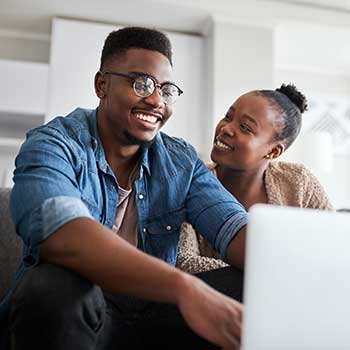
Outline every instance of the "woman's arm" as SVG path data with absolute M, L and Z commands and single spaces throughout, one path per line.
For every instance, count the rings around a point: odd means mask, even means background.
M 331 210 L 335 210 L 325 190 L 315 175 L 310 172 L 306 170 L 305 173 L 308 180 L 305 187 L 305 194 L 304 202 L 305 207 L 310 208 L 316 209 Z
M 198 239 L 197 234 L 193 227 L 188 223 L 186 222 L 182 224 L 179 243 L 178 252 L 177 262 L 176 266 L 182 270 L 188 272 L 192 274 L 206 271 L 223 267 L 228 266 L 226 263 L 219 259 L 214 258 L 206 256 L 201 249 L 201 245 Z

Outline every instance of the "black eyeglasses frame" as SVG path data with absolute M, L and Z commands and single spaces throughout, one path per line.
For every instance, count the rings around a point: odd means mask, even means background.
M 147 97 L 151 95 L 151 94 L 147 96 L 139 96 L 136 92 L 134 86 L 135 80 L 140 77 L 146 77 L 152 80 L 154 84 L 154 89 L 158 88 L 161 92 L 162 91 L 162 87 L 166 85 L 171 85 L 177 88 L 178 92 L 178 98 L 182 93 L 183 95 L 183 91 L 175 84 L 171 82 L 166 82 L 162 84 L 158 84 L 152 76 L 145 74 L 132 74 L 134 75 L 129 74 L 121 73 L 109 70 L 104 70 L 106 71 L 99 71 L 103 74 L 106 74 L 123 77 L 130 80 L 133 84 L 133 88 L 136 95 L 140 97 Z M 175 102 L 177 98 L 176 98 L 173 103 Z

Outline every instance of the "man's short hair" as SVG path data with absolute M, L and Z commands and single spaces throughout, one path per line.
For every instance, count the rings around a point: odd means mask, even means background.
M 172 50 L 170 41 L 165 34 L 157 30 L 141 27 L 126 27 L 112 32 L 106 37 L 101 56 L 100 69 L 102 70 L 107 62 L 111 59 L 114 59 L 124 55 L 128 49 L 135 48 L 148 49 L 146 50 L 156 51 L 164 55 L 169 61 L 172 66 Z

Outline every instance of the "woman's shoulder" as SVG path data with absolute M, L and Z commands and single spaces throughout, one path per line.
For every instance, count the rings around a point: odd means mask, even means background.
M 307 179 L 314 176 L 310 170 L 304 165 L 300 163 L 289 162 L 281 161 L 274 161 L 269 164 L 267 170 L 267 174 L 280 177 L 280 178 L 289 179 L 294 182 L 298 179 Z
M 269 164 L 265 174 L 265 185 L 267 192 L 269 203 L 273 204 L 302 206 L 303 196 L 305 187 L 308 187 L 309 177 L 308 171 L 304 165 L 300 164 L 281 161 L 274 161 Z
M 308 207 L 324 209 L 331 209 L 332 206 L 322 186 L 316 176 L 306 167 L 302 164 L 282 161 L 275 161 L 270 163 L 265 176 L 265 182 L 269 199 L 272 204 L 292 205 L 303 207 Z

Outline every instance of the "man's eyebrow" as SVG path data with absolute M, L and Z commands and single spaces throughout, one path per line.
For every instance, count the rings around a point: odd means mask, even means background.
M 244 114 L 243 113 L 242 118 L 247 119 L 253 123 L 258 127 L 259 126 L 256 120 L 248 115 L 246 114 Z
M 152 77 L 150 75 L 140 71 L 131 71 L 127 73 L 133 75 L 138 76 L 148 76 Z
M 144 72 L 136 71 L 130 71 L 132 72 L 128 72 L 128 74 L 136 76 L 144 76 L 149 77 L 153 79 L 158 83 L 157 79 L 151 75 Z M 169 83 L 174 84 L 176 83 L 172 81 L 171 81 L 166 81 L 161 84 Z

